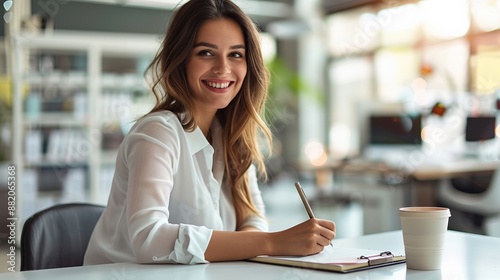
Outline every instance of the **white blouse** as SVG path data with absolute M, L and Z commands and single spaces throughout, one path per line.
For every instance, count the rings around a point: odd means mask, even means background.
M 88 246 L 84 261 L 84 265 L 118 262 L 133 262 L 142 263 L 169 262 L 189 264 L 206 263 L 204 253 L 208 245 L 213 230 L 237 231 L 235 210 L 233 204 L 230 186 L 223 182 L 224 172 L 221 137 L 221 124 L 215 119 L 211 129 L 214 146 L 210 145 L 198 127 L 193 132 L 186 132 L 177 118 L 172 112 L 164 111 L 151 114 L 139 120 L 133 127 L 120 146 L 116 162 L 116 167 L 109 199 L 105 210 L 94 230 Z M 258 210 L 264 215 L 264 206 L 258 185 L 254 167 L 249 168 L 250 190 L 254 202 Z M 266 220 L 256 215 L 248 218 L 242 226 L 252 226 L 263 231 L 268 231 L 268 224 Z

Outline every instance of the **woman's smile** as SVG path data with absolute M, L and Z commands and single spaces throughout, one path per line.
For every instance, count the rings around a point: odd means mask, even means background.
M 228 89 L 229 87 L 233 82 L 227 81 L 213 81 L 206 80 L 202 81 L 211 89 L 222 90 Z

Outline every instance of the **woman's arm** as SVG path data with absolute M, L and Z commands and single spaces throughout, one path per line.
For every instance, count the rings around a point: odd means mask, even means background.
M 251 258 L 260 255 L 311 255 L 322 251 L 325 246 L 329 245 L 331 240 L 335 238 L 335 224 L 330 221 L 318 219 L 310 219 L 302 223 L 286 230 L 271 233 L 254 231 L 249 227 L 242 229 L 242 231 L 231 232 L 225 231 L 213 231 L 209 244 L 205 252 L 205 257 L 209 262 L 240 260 Z
M 158 114 L 148 116 L 135 126 L 122 144 L 125 151 L 125 161 L 129 167 L 126 182 L 127 186 L 126 216 L 117 219 L 126 219 L 127 232 L 120 233 L 128 237 L 135 262 L 144 263 L 171 262 L 188 264 L 205 263 L 204 254 L 213 230 L 206 227 L 194 225 L 191 220 L 202 207 L 198 208 L 194 201 L 188 200 L 184 203 L 180 204 L 182 208 L 174 216 L 169 208 L 172 200 L 178 200 L 183 198 L 173 198 L 174 177 L 180 161 L 182 141 L 182 127 L 173 115 L 166 117 Z M 188 187 L 184 189 L 186 196 L 193 196 L 197 190 Z M 171 222 L 171 219 L 183 220 L 184 224 L 177 222 Z M 176 188 L 183 188 L 182 182 Z M 178 216 L 185 214 L 185 218 Z
M 267 222 L 264 218 L 257 215 L 250 215 L 241 227 L 236 232 L 224 231 L 213 231 L 211 238 L 205 253 L 205 259 L 212 262 L 221 261 L 239 260 L 246 259 L 260 255 L 309 255 L 317 253 L 323 250 L 324 246 L 329 245 L 331 240 L 335 237 L 335 224 L 331 221 L 316 219 L 310 219 L 296 226 L 283 231 L 270 233 L 265 231 L 268 229 Z M 259 212 L 265 215 L 265 209 L 260 190 L 258 186 L 255 167 L 251 166 L 249 169 L 250 191 L 252 198 Z

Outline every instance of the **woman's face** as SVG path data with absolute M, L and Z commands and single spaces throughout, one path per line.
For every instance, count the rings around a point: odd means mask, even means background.
M 247 72 L 246 53 L 246 48 L 243 33 L 240 27 L 234 20 L 228 19 L 210 20 L 203 23 L 197 33 L 194 47 L 188 60 L 186 71 L 187 79 L 191 90 L 194 97 L 197 110 L 205 116 L 213 115 L 218 109 L 225 108 L 239 92 L 242 84 Z

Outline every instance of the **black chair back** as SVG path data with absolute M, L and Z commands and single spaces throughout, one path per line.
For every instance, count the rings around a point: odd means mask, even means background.
M 105 208 L 104 206 L 85 203 L 69 203 L 55 205 L 40 211 L 31 216 L 25 223 L 22 230 L 21 239 L 21 271 L 54 268 L 77 266 L 82 266 L 84 257 L 92 231 Z

